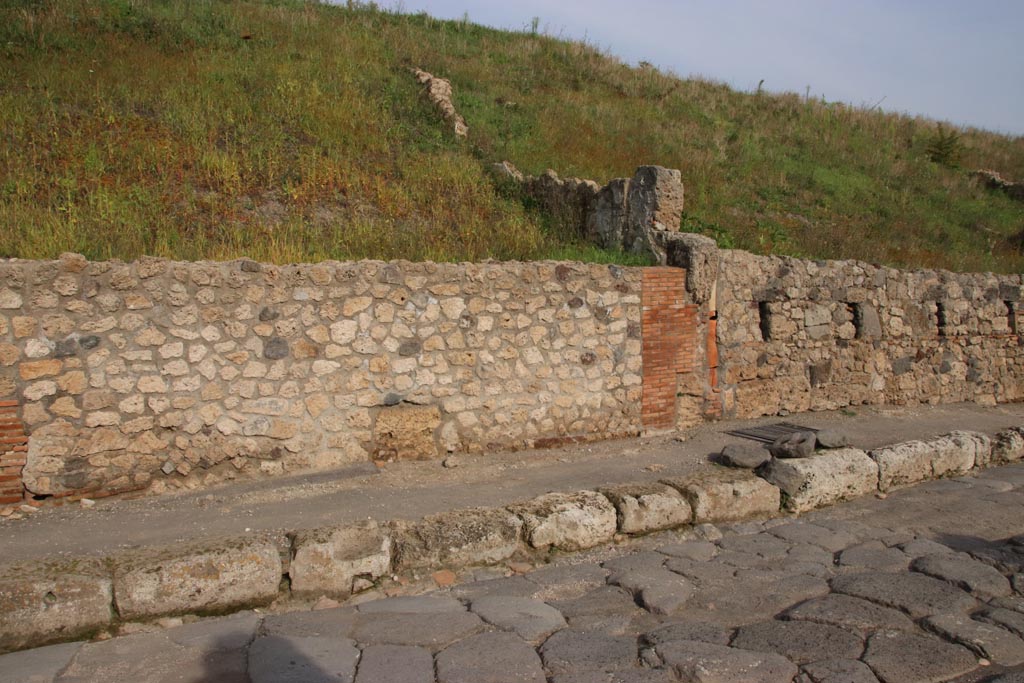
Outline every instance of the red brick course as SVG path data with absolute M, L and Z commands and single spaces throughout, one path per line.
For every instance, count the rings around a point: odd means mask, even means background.
M 685 302 L 685 269 L 670 267 L 656 267 L 644 269 L 642 284 L 642 338 L 643 372 L 642 425 L 649 428 L 671 428 L 675 426 L 676 413 L 677 374 L 694 371 L 696 363 L 698 342 L 699 307 Z
M 22 472 L 26 462 L 28 447 L 28 437 L 25 432 L 24 426 L 18 414 L 18 402 L 9 401 L 0 401 L 0 505 L 21 503 L 24 499 L 24 489 L 22 481 Z

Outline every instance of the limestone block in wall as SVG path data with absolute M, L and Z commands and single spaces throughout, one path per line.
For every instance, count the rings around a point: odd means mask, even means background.
M 110 576 L 98 566 L 90 567 L 77 563 L 75 567 L 62 567 L 25 565 L 16 568 L 6 567 L 0 570 L 3 576 L 0 580 L 0 652 L 38 645 L 57 640 L 67 640 L 90 635 L 112 622 L 112 584 Z
M 702 304 L 711 302 L 717 284 L 719 265 L 719 251 L 716 242 L 711 238 L 691 233 L 673 233 L 666 236 L 667 264 L 687 269 L 686 287 L 695 303 Z
M 779 488 L 749 472 L 733 470 L 716 471 L 704 476 L 695 478 L 666 479 L 662 482 L 679 491 L 689 501 L 694 513 L 694 523 L 738 521 L 750 517 L 778 515 L 781 500 Z
M 590 491 L 581 491 L 574 493 L 552 493 L 540 496 L 527 503 L 509 506 L 509 510 L 519 516 L 525 524 L 526 539 L 532 547 L 540 549 L 551 547 L 567 551 L 576 551 L 592 547 L 611 540 L 616 531 L 617 523 L 616 509 L 607 498 L 598 493 Z
M 292 592 L 298 594 L 323 594 L 344 597 L 352 593 L 354 580 L 359 576 L 373 580 L 389 573 L 391 565 L 391 539 L 389 533 L 375 522 L 370 521 L 338 527 L 305 531 L 297 535 L 293 542 L 294 554 L 289 566 Z
M 234 540 L 215 546 L 175 549 L 162 556 L 141 556 L 115 568 L 114 587 L 117 609 L 123 619 L 132 619 L 180 613 L 220 611 L 235 607 L 254 606 L 268 603 L 276 597 L 282 576 L 282 563 L 277 547 L 269 541 L 251 540 Z
M 601 493 L 611 501 L 617 510 L 619 532 L 630 534 L 642 534 L 689 524 L 692 520 L 692 509 L 686 499 L 675 489 L 663 484 L 629 484 L 599 489 Z
M 384 458 L 393 457 L 402 460 L 422 460 L 435 458 L 439 456 L 435 433 L 441 422 L 440 412 L 437 406 L 417 406 L 399 405 L 381 409 L 377 417 L 374 432 L 375 449 L 377 457 Z
M 397 522 L 393 524 L 395 571 L 494 564 L 510 558 L 519 548 L 523 525 L 522 520 L 510 511 L 500 508 L 477 508 L 449 512 L 427 517 L 419 522 Z
M 801 512 L 876 492 L 878 487 L 878 465 L 863 451 L 852 448 L 843 448 L 822 453 L 806 459 L 773 459 L 760 473 L 763 478 L 781 489 L 785 508 L 794 512 Z

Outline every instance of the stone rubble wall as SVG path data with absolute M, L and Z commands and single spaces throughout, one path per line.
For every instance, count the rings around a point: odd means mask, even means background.
M 869 404 L 929 404 L 970 401 L 988 405 L 1024 399 L 1024 354 L 1017 328 L 1023 282 L 1020 275 L 975 274 L 925 270 L 909 272 L 852 261 L 811 261 L 722 250 L 718 254 L 716 291 L 718 376 L 725 415 L 743 418 Z
M 531 446 L 568 439 L 634 434 L 640 432 L 641 366 L 641 269 L 557 262 L 458 264 L 359 262 L 277 266 L 248 261 L 184 263 L 148 258 L 132 263 L 91 262 L 70 253 L 55 261 L 0 260 L 0 400 L 21 406 L 8 429 L 28 431 L 27 457 L 22 439 L 6 461 L 20 466 L 27 498 L 95 497 L 142 489 L 155 493 L 179 487 L 195 488 L 239 476 L 323 469 L 357 461 L 439 457 L 447 452 Z

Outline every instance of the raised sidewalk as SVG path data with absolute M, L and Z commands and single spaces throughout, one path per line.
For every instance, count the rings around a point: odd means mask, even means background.
M 529 501 L 549 492 L 606 491 L 617 485 L 697 480 L 723 472 L 708 457 L 730 443 L 743 443 L 725 432 L 748 426 L 786 421 L 813 428 L 835 428 L 848 436 L 853 447 L 863 450 L 916 439 L 929 439 L 953 430 L 971 430 L 988 434 L 1024 424 L 1024 404 L 989 408 L 964 404 L 948 406 L 858 408 L 856 412 L 803 414 L 779 418 L 713 423 L 687 433 L 582 445 L 561 449 L 460 457 L 455 468 L 436 462 L 391 463 L 379 471 L 373 465 L 288 479 L 244 483 L 172 497 L 105 501 L 85 510 L 79 506 L 42 510 L 24 519 L 0 523 L 0 547 L 5 548 L 0 573 L 0 598 L 29 613 L 36 598 L 54 601 L 58 608 L 45 610 L 50 622 L 17 638 L 5 633 L 4 650 L 95 633 L 122 623 L 173 614 L 219 611 L 289 599 L 350 592 L 328 582 L 331 576 L 342 574 L 354 588 L 387 590 L 395 566 L 406 570 L 405 583 L 440 569 L 521 561 L 543 562 L 550 549 L 573 550 L 573 542 L 554 534 L 549 542 L 535 542 L 552 510 L 539 509 L 536 499 L 513 514 L 501 507 Z M 208 575 L 216 575 L 221 601 L 180 601 L 169 575 L 209 592 Z M 321 576 L 307 572 L 304 587 L 288 569 L 299 546 L 327 564 Z M 91 607 L 101 621 L 81 620 L 72 602 L 94 592 Z M 351 553 L 352 539 L 339 541 L 330 528 L 349 527 L 366 552 Z M 699 498 L 686 498 L 688 516 L 685 522 L 700 522 Z M 467 508 L 488 508 L 484 513 L 459 517 L 429 517 Z M 449 538 L 437 539 L 440 533 L 462 534 L 460 547 L 452 549 Z M 604 497 L 599 501 L 577 500 L 579 510 L 591 504 L 610 506 Z M 109 579 L 112 574 L 122 577 L 116 592 Z M 78 585 L 68 585 L 67 576 L 84 577 Z M 683 500 L 673 491 L 667 492 L 669 502 Z M 622 532 L 622 509 L 619 505 L 618 531 Z M 597 529 L 594 538 L 612 539 Z M 529 544 L 520 543 L 522 536 L 532 535 Z M 740 504 L 739 488 L 731 489 Z

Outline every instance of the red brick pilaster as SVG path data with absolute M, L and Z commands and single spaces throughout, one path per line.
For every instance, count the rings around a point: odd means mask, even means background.
M 698 305 L 686 304 L 685 269 L 671 267 L 644 268 L 642 284 L 642 336 L 643 372 L 642 425 L 647 428 L 662 429 L 674 428 L 676 421 L 677 374 L 691 372 L 695 369 L 698 345 Z
M 28 447 L 28 437 L 25 433 L 24 426 L 18 414 L 18 401 L 0 401 L 0 505 L 20 503 L 24 498 L 24 489 L 22 479 L 22 471 L 26 463 Z

